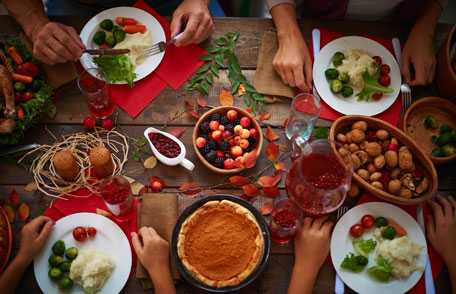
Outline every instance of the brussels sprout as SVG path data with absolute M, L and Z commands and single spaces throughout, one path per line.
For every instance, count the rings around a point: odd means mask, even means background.
M 62 272 L 66 273 L 70 271 L 71 266 L 72 262 L 70 261 L 63 261 L 65 262 L 61 263 L 59 267 Z
M 337 52 L 333 55 L 332 60 L 332 62 L 335 67 L 336 65 L 336 67 L 341 65 L 343 60 L 345 59 L 345 57 L 343 53 L 341 52 Z
M 437 157 L 443 157 L 444 155 L 443 150 L 442 152 L 442 148 L 438 147 L 437 147 L 433 149 L 431 153 L 432 156 Z
M 435 144 L 439 146 L 442 146 L 449 143 L 450 142 L 452 138 L 452 134 L 449 132 L 444 132 L 446 133 L 441 133 L 440 136 L 439 135 L 435 141 Z
M 382 237 L 385 239 L 393 240 L 396 235 L 396 231 L 393 227 L 389 226 L 388 226 L 382 230 Z
M 339 75 L 338 79 L 344 83 L 348 83 L 350 79 L 350 78 L 347 72 L 341 72 Z
M 61 278 L 63 274 L 61 270 L 58 268 L 52 268 L 48 271 L 48 275 L 50 279 L 55 281 L 60 279 Z
M 444 157 L 445 156 L 450 156 L 454 154 L 456 150 L 454 145 L 450 144 L 447 144 L 441 147 L 441 149 Z
M 334 68 L 329 68 L 325 71 L 325 75 L 328 80 L 333 80 L 338 78 L 339 74 L 338 70 Z
M 113 21 L 109 19 L 107 19 L 103 20 L 100 24 L 100 27 L 105 30 L 110 31 L 113 29 L 114 25 Z
M 52 247 L 52 250 L 54 254 L 59 256 L 63 256 L 65 252 L 65 245 L 64 241 L 60 240 L 57 240 Z
M 70 260 L 74 260 L 77 257 L 78 253 L 78 249 L 75 247 L 70 247 L 72 248 L 68 248 L 65 252 L 65 256 Z
M 125 38 L 126 34 L 122 29 L 117 29 L 113 31 L 113 35 L 116 43 L 122 42 Z
M 94 43 L 98 45 L 100 45 L 104 43 L 105 42 L 106 34 L 104 31 L 98 31 L 94 34 L 93 41 Z
M 108 46 L 112 48 L 113 47 L 115 46 L 116 42 L 114 37 L 112 33 L 109 33 L 106 35 L 105 42 Z
M 450 132 L 454 129 L 452 127 L 447 124 L 443 124 L 443 126 L 442 124 L 440 128 L 440 132 L 441 134 L 445 133 Z
M 341 93 L 343 97 L 348 97 L 352 96 L 354 91 L 353 92 L 353 88 L 347 85 L 344 85 L 342 88 Z
M 375 225 L 377 228 L 387 226 L 388 224 L 388 220 L 384 217 L 380 216 L 375 219 Z
M 330 88 L 333 93 L 337 93 L 341 92 L 341 91 L 343 87 L 343 85 L 341 81 L 339 80 L 332 80 L 330 83 Z
M 53 254 L 49 257 L 48 261 L 50 266 L 54 267 L 58 267 L 60 264 L 64 262 L 64 258 L 62 256 L 58 256 L 58 255 Z
M 437 120 L 431 115 L 429 115 L 425 117 L 424 122 L 424 126 L 428 129 L 436 129 L 438 127 Z
M 70 290 L 73 286 L 73 282 L 69 277 L 65 276 L 59 281 L 58 285 L 60 290 Z

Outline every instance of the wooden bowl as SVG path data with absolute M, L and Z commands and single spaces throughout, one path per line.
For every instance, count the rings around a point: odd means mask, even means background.
M 0 257 L 0 274 L 3 272 L 6 267 L 8 263 L 9 258 L 11 254 L 13 244 L 13 237 L 11 224 L 9 223 L 8 218 L 6 212 L 3 207 L 0 206 L 0 221 L 5 225 L 2 225 L 3 229 L 5 230 L 7 235 L 6 240 L 7 245 L 4 249 L 6 250 L 6 254 Z
M 439 165 L 444 164 L 456 159 L 456 153 L 451 156 L 443 157 L 436 157 L 431 154 L 432 150 L 436 147 L 432 142 L 431 135 L 438 135 L 439 131 L 426 129 L 423 123 L 426 116 L 433 115 L 439 123 L 439 125 L 444 123 L 449 125 L 454 129 L 456 129 L 456 105 L 447 99 L 444 99 L 436 97 L 427 97 L 418 100 L 412 104 L 410 108 L 406 112 L 401 122 L 401 128 L 409 137 L 413 139 L 432 161 L 435 164 Z
M 198 136 L 199 128 L 200 124 L 205 121 L 208 117 L 214 113 L 225 113 L 229 110 L 233 109 L 237 111 L 241 116 L 246 116 L 250 119 L 253 126 L 259 132 L 259 136 L 256 149 L 257 157 L 259 157 L 262 149 L 263 143 L 263 134 L 260 126 L 256 119 L 252 115 L 246 111 L 240 108 L 232 106 L 221 106 L 212 109 L 209 111 L 203 114 L 197 122 L 194 128 L 192 137 L 194 150 L 197 156 L 206 167 L 212 171 L 216 173 L 229 175 L 238 173 L 244 170 L 246 168 L 224 169 L 218 168 L 208 162 L 200 152 L 196 145 L 196 140 Z
M 437 173 L 430 159 L 418 145 L 402 131 L 394 126 L 379 119 L 371 117 L 356 115 L 352 115 L 348 116 L 344 116 L 336 120 L 331 127 L 329 136 L 333 150 L 339 157 L 339 153 L 336 149 L 336 135 L 341 132 L 345 132 L 351 129 L 351 125 L 357 121 L 366 121 L 369 127 L 375 129 L 385 129 L 396 138 L 403 145 L 407 146 L 412 153 L 414 158 L 414 161 L 419 163 L 430 183 L 428 190 L 422 195 L 420 197 L 408 199 L 397 196 L 376 188 L 363 179 L 355 172 L 353 174 L 353 178 L 360 186 L 374 195 L 380 198 L 393 203 L 401 205 L 416 205 L 434 197 L 437 191 L 438 183 Z
M 452 60 L 450 54 L 451 47 L 456 45 L 456 26 L 455 24 L 450 31 L 437 56 L 437 62 L 436 79 L 440 94 L 444 97 L 449 98 L 456 100 L 456 70 L 452 64 Z

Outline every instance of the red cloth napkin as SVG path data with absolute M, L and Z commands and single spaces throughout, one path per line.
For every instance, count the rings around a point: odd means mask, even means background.
M 45 210 L 44 215 L 45 215 L 56 221 L 63 217 L 77 213 L 85 212 L 96 213 L 96 208 L 109 211 L 104 202 L 100 197 L 95 195 L 85 188 L 81 188 L 81 189 L 71 192 L 71 196 L 64 196 L 65 199 L 59 199 L 51 203 L 50 207 Z M 110 219 L 116 223 L 123 231 L 128 239 L 132 250 L 132 269 L 131 273 L 133 273 L 136 268 L 136 256 L 131 243 L 131 232 L 137 232 L 137 210 L 139 203 L 139 201 L 135 199 L 133 203 L 133 207 L 129 213 L 119 216 L 112 215 Z
M 435 280 L 440 273 L 443 267 L 443 262 L 441 258 L 428 241 L 427 247 L 428 245 L 428 250 L 429 258 L 431 263 L 433 276 Z M 419 281 L 408 293 L 415 294 L 425 294 L 425 285 L 424 272 L 423 275 Z M 357 204 L 361 204 L 369 202 L 387 202 L 383 200 L 378 198 L 368 193 L 362 195 Z M 416 219 L 416 206 L 402 206 L 396 205 Z M 423 209 L 423 214 L 426 223 L 428 221 L 429 213 L 429 209 L 426 204 Z
M 155 71 L 145 78 L 135 83 L 134 88 L 129 88 L 128 85 L 110 85 L 110 93 L 114 102 L 133 118 L 140 114 L 148 104 L 152 102 L 166 86 L 176 89 L 180 88 L 204 62 L 200 60 L 200 56 L 206 54 L 205 50 L 196 45 L 191 45 L 179 48 L 173 45 L 171 45 L 166 48 L 164 57 L 161 63 Z M 163 28 L 167 39 L 170 39 L 170 26 L 168 21 L 149 6 L 142 0 L 140 0 L 135 3 L 134 7 L 145 10 L 157 19 Z
M 400 117 L 401 105 L 401 101 L 400 96 L 391 106 L 390 108 L 379 114 L 376 117 L 388 122 L 396 126 Z M 321 109 L 320 118 L 331 120 L 335 120 L 344 115 L 333 109 L 322 100 L 321 101 Z M 323 48 L 325 45 L 333 40 L 343 36 L 343 34 L 336 32 L 331 31 L 324 29 L 320 29 L 320 48 Z M 381 38 L 373 36 L 365 36 L 381 44 L 387 49 L 394 55 L 393 48 L 391 40 Z M 311 41 L 311 52 L 313 53 L 313 47 Z

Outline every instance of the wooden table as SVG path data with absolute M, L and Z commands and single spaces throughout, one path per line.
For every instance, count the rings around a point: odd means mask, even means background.
M 160 164 L 153 170 L 144 170 L 141 163 L 130 159 L 126 167 L 126 174 L 144 183 L 154 174 L 163 178 L 167 186 L 165 192 L 174 193 L 183 182 L 195 182 L 205 187 L 223 182 L 222 178 L 206 169 L 197 159 L 191 146 L 191 135 L 195 120 L 187 115 L 183 115 L 170 122 L 170 117 L 184 109 L 184 92 L 167 89 L 134 120 L 120 110 L 117 119 L 122 132 L 136 138 L 140 137 L 145 127 L 151 126 L 162 127 L 165 123 L 172 127 L 181 127 L 187 129 L 182 138 L 188 149 L 188 158 L 197 164 L 195 170 L 191 173 L 180 167 L 168 167 Z M 81 122 L 87 113 L 84 98 L 72 83 L 61 91 L 62 97 L 57 103 L 58 113 L 54 120 L 46 121 L 28 132 L 24 143 L 51 143 L 52 139 L 45 127 L 56 136 L 74 133 L 83 130 Z M 230 31 L 237 31 L 241 33 L 237 48 L 237 53 L 244 73 L 250 80 L 253 76 L 263 31 L 274 30 L 272 21 L 264 19 L 256 19 L 224 18 L 215 20 L 214 38 Z M 259 279 L 241 293 L 286 293 L 293 263 L 293 251 L 289 246 L 282 247 L 273 245 L 268 267 Z M 6 198 L 13 187 L 19 192 L 23 200 L 29 203 L 32 209 L 32 217 L 41 214 L 51 200 L 38 193 L 26 193 L 23 188 L 32 180 L 31 175 L 24 169 L 13 162 L 1 162 L 0 167 L 0 198 Z M 302 23 L 303 33 L 309 43 L 312 28 L 317 27 L 340 31 L 349 34 L 359 34 L 366 32 L 388 38 L 398 36 L 403 39 L 408 29 L 395 24 L 384 24 L 360 22 L 336 22 L 309 20 Z M 266 123 L 281 133 L 281 144 L 286 142 L 281 126 L 289 111 L 289 100 L 266 106 L 266 110 L 272 113 L 271 119 Z M 456 193 L 456 164 L 438 168 L 439 176 L 439 189 L 443 194 Z M 333 291 L 334 283 L 334 271 L 331 265 L 325 264 L 321 270 L 314 291 L 316 293 L 329 293 Z M 18 293 L 40 293 L 39 288 L 35 280 L 31 266 L 23 278 Z M 1 34 L 18 34 L 19 28 L 9 16 L 0 16 Z M 221 87 L 229 85 L 223 74 L 208 97 L 209 105 L 219 105 L 218 96 Z M 437 281 L 437 289 L 439 293 L 448 293 L 449 281 L 447 274 L 443 272 Z M 130 278 L 123 292 L 128 293 L 142 293 L 142 289 L 135 278 Z M 80 29 L 85 21 L 79 17 L 67 17 L 57 20 Z M 426 88 L 414 89 L 414 97 L 420 97 L 438 93 L 434 85 Z M 439 25 L 436 37 L 436 44 L 440 45 L 450 26 Z M 199 292 L 181 281 L 178 285 L 179 293 L 192 293 Z M 259 160 L 253 172 L 262 170 L 267 165 L 267 160 Z M 240 190 L 223 190 L 238 196 L 242 194 Z M 329 126 L 330 122 L 319 120 L 317 124 L 321 126 Z M 243 107 L 242 99 L 236 99 L 235 104 Z M 20 223 L 15 223 L 15 236 L 17 236 Z M 282 182 L 281 193 L 285 192 Z M 207 45 L 210 40 L 202 45 Z

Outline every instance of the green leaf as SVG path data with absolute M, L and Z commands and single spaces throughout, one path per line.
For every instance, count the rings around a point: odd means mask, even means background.
M 206 77 L 206 80 L 209 85 L 212 85 L 213 83 L 213 76 L 208 74 Z
M 212 61 L 212 56 L 210 55 L 205 55 L 199 58 L 203 61 L 208 62 Z
M 236 93 L 237 93 L 241 83 L 239 81 L 236 81 L 232 82 L 232 89 L 231 93 L 234 95 L 236 95 Z
M 205 72 L 210 68 L 211 64 L 209 63 L 203 65 L 197 70 L 196 74 L 200 74 Z
M 226 38 L 225 37 L 221 37 L 217 39 L 216 38 L 215 44 L 217 44 L 219 46 L 225 46 L 227 43 L 228 42 Z
M 217 77 L 219 76 L 219 69 L 216 64 L 212 64 L 211 68 L 210 69 L 213 74 Z
M 216 55 L 214 59 L 217 65 L 221 67 L 224 67 L 225 66 L 224 61 L 224 57 L 221 55 Z

